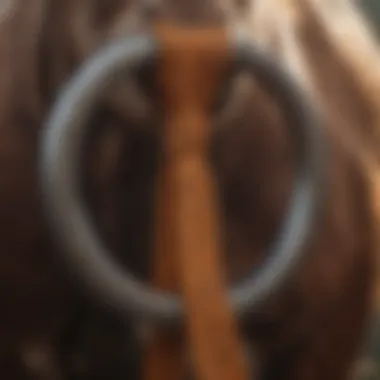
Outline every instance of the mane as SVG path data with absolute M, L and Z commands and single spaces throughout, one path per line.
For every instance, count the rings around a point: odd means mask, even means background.
M 10 165 L 14 165 L 12 182 L 7 176 L 0 187 L 0 210 L 11 222 L 0 219 L 4 234 L 13 238 L 9 244 L 16 245 L 14 256 L 20 264 L 25 258 L 25 245 L 35 245 L 37 264 L 33 268 L 42 280 L 35 287 L 35 292 L 44 291 L 41 304 L 49 304 L 46 299 L 54 301 L 61 321 L 70 308 L 62 305 L 68 297 L 72 306 L 71 292 L 62 285 L 51 261 L 49 249 L 40 249 L 38 237 L 43 236 L 46 228 L 38 199 L 38 186 L 36 172 L 38 141 L 41 125 L 60 88 L 82 61 L 101 45 L 114 38 L 132 31 L 144 30 L 150 23 L 149 12 L 142 12 L 138 5 L 156 2 L 123 0 L 8 0 L 0 4 L 0 169 L 7 173 Z M 365 190 L 370 192 L 372 213 L 376 220 L 376 231 L 380 221 L 380 49 L 374 33 L 357 3 L 347 0 L 222 0 L 216 1 L 194 0 L 195 7 L 202 5 L 202 12 L 207 14 L 209 6 L 226 16 L 230 32 L 254 41 L 286 67 L 321 114 L 326 132 L 344 158 L 340 167 L 346 169 L 342 186 L 351 184 L 338 208 L 363 193 L 361 184 L 356 189 L 356 182 L 365 182 Z M 123 148 L 121 136 L 127 132 L 121 126 L 124 116 L 134 125 L 138 123 L 146 110 L 144 101 L 125 102 L 127 92 L 123 86 L 104 101 L 118 114 L 114 118 L 109 110 L 101 115 L 106 143 L 95 147 L 95 161 L 88 164 L 101 191 L 110 191 L 109 203 L 102 196 L 94 195 L 95 203 L 106 210 L 102 213 L 105 229 L 109 228 L 111 238 L 117 218 L 108 213 L 108 208 L 118 208 L 112 191 L 119 182 L 114 178 Z M 290 155 L 279 141 L 283 139 L 275 113 L 277 109 L 274 101 L 261 93 L 257 82 L 250 86 L 243 80 L 238 80 L 234 89 L 232 99 L 218 121 L 221 125 L 235 122 L 237 130 L 246 133 L 239 111 L 252 109 L 244 100 L 249 93 L 260 105 L 253 110 L 252 122 L 263 135 L 271 131 L 276 144 L 272 152 L 268 153 L 271 141 L 265 141 L 263 148 L 256 142 L 262 161 L 278 175 L 277 163 L 269 162 L 273 155 L 277 160 Z M 273 195 L 265 221 L 270 227 L 268 237 L 276 225 L 279 210 L 288 193 L 281 189 L 273 188 L 277 181 L 268 179 L 268 189 L 264 188 L 262 197 L 266 202 Z M 151 185 L 140 172 L 151 170 L 150 157 L 141 147 L 149 151 L 150 145 L 137 139 L 133 152 L 140 166 L 128 174 L 132 183 L 143 182 L 144 190 Z M 243 187 L 241 177 L 247 177 L 243 169 L 235 173 L 234 168 L 252 157 L 245 153 L 236 159 L 227 157 L 225 165 L 233 187 Z M 344 277 L 344 269 L 334 267 L 329 273 L 330 258 L 326 253 L 321 260 L 327 261 L 319 266 L 326 269 L 326 283 L 333 282 L 336 269 L 338 280 Z M 140 188 L 132 185 L 130 208 L 140 214 L 140 209 L 132 208 L 145 197 Z M 247 256 L 234 257 L 230 264 L 238 274 L 247 268 Z M 248 151 L 252 148 L 234 139 L 231 131 L 231 149 Z M 143 218 L 126 225 L 130 231 L 145 225 Z M 15 274 L 27 282 L 28 269 L 17 269 Z M 367 217 L 360 214 L 358 220 L 341 230 L 349 231 Z M 313 285 L 310 291 L 315 298 L 327 296 Z M 238 248 L 244 253 L 250 250 L 245 246 L 253 242 L 243 241 Z M 280 180 L 292 171 L 286 166 L 280 173 Z M 132 250 L 137 252 L 140 243 L 133 237 Z M 6 301 L 0 298 L 0 310 L 8 310 Z M 24 286 L 12 278 L 10 283 L 16 288 Z M 26 296 L 21 290 L 16 309 Z M 239 231 L 233 231 L 231 240 L 240 238 Z M 351 163 L 355 174 L 353 179 L 347 180 L 351 172 Z M 357 234 L 367 236 L 364 225 Z M 25 242 L 17 235 L 21 229 L 25 235 Z M 341 267 L 355 265 L 348 259 Z M 0 267 L 6 273 L 7 258 Z M 380 309 L 380 285 L 376 297 Z M 245 205 L 241 206 L 237 213 L 245 211 Z M 21 316 L 29 312 L 21 307 Z M 339 293 L 340 282 L 334 290 Z M 358 308 L 366 308 L 359 302 Z M 278 311 L 275 304 L 273 315 Z M 36 311 L 35 321 L 40 317 Z M 361 205 L 353 207 L 360 210 Z
M 335 128 L 329 131 L 359 161 L 371 185 L 373 211 L 375 216 L 377 236 L 379 236 L 380 216 L 380 173 L 379 162 L 380 124 L 380 48 L 375 31 L 368 21 L 357 1 L 343 0 L 258 0 L 251 3 L 251 11 L 237 17 L 236 25 L 242 34 L 257 41 L 284 64 L 323 115 L 337 114 L 338 122 L 329 124 Z M 367 378 L 369 373 L 373 373 L 375 377 L 379 375 L 378 355 L 366 350 L 366 357 L 358 362 L 356 378 Z M 376 326 L 380 308 L 380 253 L 377 248 L 377 283 L 374 299 L 376 304 L 374 317 L 375 321 L 369 331 L 370 341 L 375 342 L 379 339 L 379 334 Z M 361 104 L 361 111 L 356 107 Z
M 354 1 L 344 0 L 333 1 L 329 0 L 258 0 L 249 2 L 249 11 L 236 14 L 232 23 L 237 32 L 260 43 L 262 47 L 281 61 L 293 75 L 305 92 L 318 106 L 321 112 L 327 115 L 330 111 L 328 107 L 329 102 L 347 117 L 344 123 L 335 123 L 334 125 L 340 138 L 349 140 L 348 144 L 353 152 L 359 149 L 362 154 L 369 155 L 368 159 L 373 162 L 379 142 L 380 101 L 378 96 L 380 92 L 380 50 L 374 32 L 360 7 Z M 361 111 L 353 110 L 356 115 L 352 115 L 350 104 L 357 101 L 361 106 Z M 331 76 L 332 67 L 339 69 L 339 74 Z
M 329 131 L 353 155 L 359 160 L 372 185 L 372 196 L 377 225 L 380 225 L 380 175 L 379 166 L 380 126 L 380 47 L 375 31 L 368 21 L 357 1 L 345 0 L 258 0 L 250 2 L 249 11 L 238 14 L 232 23 L 237 32 L 260 43 L 262 47 L 284 64 L 320 111 L 328 118 L 332 117 L 336 122 L 329 124 Z M 380 309 L 380 284 L 375 298 Z
M 335 123 L 336 133 L 347 141 L 353 151 L 359 151 L 370 161 L 376 160 L 374 156 L 380 141 L 379 133 L 380 107 L 380 79 L 379 50 L 375 35 L 359 6 L 352 0 L 249 0 L 244 2 L 235 0 L 222 0 L 218 4 L 229 20 L 231 31 L 258 42 L 266 50 L 284 64 L 323 113 L 328 114 L 328 99 L 334 99 L 333 105 L 336 110 L 345 116 L 345 123 Z M 2 38 L 0 48 L 15 52 L 7 55 L 14 58 L 13 72 L 17 72 L 14 79 L 22 84 L 23 89 L 38 88 L 40 70 L 20 67 L 16 65 L 37 64 L 39 50 L 36 46 L 44 25 L 58 23 L 55 28 L 65 29 L 64 24 L 58 22 L 62 15 L 73 16 L 73 9 L 76 16 L 65 23 L 75 31 L 76 42 L 71 35 L 64 41 L 66 32 L 54 33 L 54 42 L 62 50 L 67 49 L 70 41 L 88 52 L 103 40 L 96 41 L 95 30 L 89 31 L 85 29 L 91 1 L 83 1 L 82 10 L 70 0 L 65 4 L 58 2 L 55 6 L 46 0 L 6 0 L 0 10 L 0 29 Z M 123 16 L 119 18 L 114 15 L 112 19 L 112 30 L 104 30 L 109 37 L 149 24 L 149 21 L 139 19 L 138 10 L 130 1 L 115 1 L 115 7 L 110 3 L 108 13 L 120 11 Z M 39 94 L 31 94 L 28 98 L 28 103 L 34 103 L 35 113 L 42 105 L 38 104 Z M 67 68 L 56 69 L 59 83 L 66 77 L 58 71 L 70 71 L 71 67 L 66 56 Z M 341 72 L 331 80 L 332 65 Z M 0 79 L 10 82 L 11 75 L 4 73 Z M 22 50 L 11 46 L 10 38 L 14 44 L 18 41 Z M 127 4 L 128 12 L 121 12 L 123 3 Z M 75 47 L 69 47 L 69 53 L 75 55 Z M 21 19 L 26 25 L 20 29 L 19 25 Z M 52 18 L 51 22 L 44 20 L 45 15 Z M 57 47 L 52 53 L 59 53 Z M 344 133 L 340 132 L 339 128 L 344 128 Z M 10 87 L 4 84 L 1 89 Z M 104 25 L 100 24 L 99 33 Z M 349 107 L 354 102 L 356 107 Z

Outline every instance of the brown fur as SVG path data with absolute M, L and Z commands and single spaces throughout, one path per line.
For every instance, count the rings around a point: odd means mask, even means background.
M 193 8 L 189 10 L 187 1 L 162 1 L 163 7 L 149 9 L 136 0 L 14 0 L 15 5 L 0 26 L 0 173 L 0 378 L 10 380 L 36 378 L 54 380 L 60 378 L 57 353 L 61 336 L 77 309 L 77 292 L 54 259 L 57 249 L 50 240 L 40 205 L 36 170 L 39 130 L 59 86 L 94 49 L 114 37 L 146 29 L 154 17 L 161 15 L 192 21 L 220 21 L 222 16 L 216 2 L 192 1 Z M 299 16 L 297 31 L 310 81 L 307 90 L 321 110 L 332 151 L 329 175 L 330 194 L 326 203 L 322 229 L 300 270 L 278 297 L 269 301 L 260 314 L 249 318 L 245 329 L 258 361 L 257 378 L 261 380 L 347 380 L 358 349 L 370 308 L 374 275 L 374 225 L 370 184 L 366 164 L 372 160 L 373 138 L 378 120 L 375 106 L 361 78 L 353 77 L 351 63 L 333 44 L 324 26 L 316 16 L 309 1 L 288 1 L 296 5 Z M 259 264 L 276 232 L 288 196 L 294 159 L 281 114 L 272 98 L 252 82 L 248 90 L 231 113 L 221 121 L 229 127 L 219 131 L 215 140 L 214 161 L 223 193 L 224 207 L 227 223 L 225 232 L 226 260 L 232 280 L 247 274 L 247 268 Z M 119 259 L 145 277 L 149 271 L 149 232 L 155 152 L 158 144 L 153 120 L 144 121 L 121 109 L 124 98 L 119 96 L 127 84 L 97 107 L 91 122 L 92 134 L 86 158 L 86 193 L 102 234 Z M 95 369 L 86 379 L 113 378 L 102 355 L 95 352 Z M 42 352 L 46 365 L 30 364 L 30 352 Z M 275 34 L 267 33 L 280 55 L 287 50 Z M 240 17 L 238 10 L 231 21 L 233 27 Z M 234 15 L 225 1 L 228 17 Z

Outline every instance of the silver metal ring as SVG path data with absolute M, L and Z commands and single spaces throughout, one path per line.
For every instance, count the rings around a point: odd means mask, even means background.
M 40 177 L 45 210 L 55 236 L 62 247 L 63 257 L 69 269 L 77 274 L 91 293 L 125 317 L 134 314 L 156 323 L 179 323 L 184 310 L 178 297 L 146 286 L 116 264 L 97 234 L 80 194 L 80 154 L 84 142 L 86 121 L 94 103 L 119 72 L 132 69 L 159 56 L 160 52 L 158 42 L 150 35 L 121 39 L 99 51 L 85 63 L 61 91 L 44 127 L 41 138 Z M 258 306 L 285 283 L 304 254 L 318 220 L 318 208 L 324 188 L 325 149 L 322 131 L 312 109 L 284 70 L 252 43 L 236 41 L 232 44 L 233 54 L 237 70 L 247 70 L 264 84 L 269 89 L 282 105 L 298 147 L 299 163 L 294 189 L 282 228 L 274 242 L 262 267 L 253 272 L 251 276 L 232 289 L 229 295 L 231 306 L 236 313 L 241 314 L 250 310 L 255 311 Z

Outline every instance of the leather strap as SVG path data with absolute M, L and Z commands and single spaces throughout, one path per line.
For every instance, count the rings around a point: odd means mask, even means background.
M 161 160 L 157 186 L 156 234 L 154 262 L 154 282 L 156 286 L 181 294 L 186 314 L 185 326 L 195 377 L 199 380 L 248 380 L 248 370 L 237 322 L 230 309 L 227 295 L 226 276 L 223 269 L 219 205 L 216 186 L 209 160 L 211 129 L 210 114 L 215 95 L 228 66 L 229 52 L 226 32 L 223 28 L 203 29 L 187 29 L 170 25 L 160 25 L 155 29 L 162 48 L 158 65 L 158 81 L 165 114 L 163 137 L 163 156 Z M 170 331 L 157 331 L 153 340 L 147 348 L 144 380 L 180 380 L 183 376 L 183 343 L 180 335 Z

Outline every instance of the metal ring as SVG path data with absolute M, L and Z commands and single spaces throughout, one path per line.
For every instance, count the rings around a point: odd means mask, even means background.
M 184 314 L 179 298 L 174 295 L 150 288 L 138 282 L 131 274 L 124 271 L 113 261 L 110 254 L 99 239 L 80 195 L 79 157 L 83 144 L 87 117 L 94 102 L 119 71 L 132 69 L 149 60 L 157 58 L 160 52 L 158 42 L 151 36 L 147 35 L 122 39 L 97 52 L 73 77 L 62 90 L 45 124 L 41 138 L 40 176 L 44 203 L 48 220 L 56 237 L 61 245 L 64 259 L 70 270 L 75 272 L 91 292 L 104 303 L 115 308 L 124 317 L 136 314 L 157 323 L 177 323 Z M 255 308 L 283 285 L 303 255 L 316 226 L 318 214 L 318 207 L 324 187 L 325 150 L 322 132 L 313 111 L 286 73 L 271 59 L 251 43 L 235 41 L 232 46 L 237 69 L 249 71 L 269 89 L 284 107 L 286 116 L 297 143 L 300 160 L 293 193 L 287 214 L 280 233 L 270 249 L 265 264 L 232 290 L 229 295 L 232 308 L 239 314 Z

